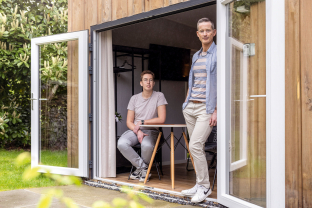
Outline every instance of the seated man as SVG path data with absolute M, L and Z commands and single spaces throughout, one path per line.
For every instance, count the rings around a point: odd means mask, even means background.
M 143 92 L 132 96 L 127 107 L 128 111 L 127 116 L 127 126 L 130 130 L 125 131 L 118 141 L 117 147 L 124 157 L 129 160 L 136 169 L 130 176 L 131 179 L 139 179 L 139 181 L 144 182 L 148 167 L 159 132 L 157 128 L 144 127 L 140 127 L 141 124 L 161 124 L 165 122 L 166 116 L 166 105 L 168 104 L 162 92 L 152 91 L 155 84 L 154 77 L 154 73 L 148 70 L 146 70 L 141 73 L 141 79 L 140 84 L 143 88 Z M 136 151 L 131 147 L 141 142 L 141 158 L 136 152 Z M 151 175 L 149 173 L 148 180 Z

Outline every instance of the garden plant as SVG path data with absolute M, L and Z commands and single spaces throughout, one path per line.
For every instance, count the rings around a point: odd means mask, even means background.
M 31 95 L 30 88 L 30 82 L 31 38 L 67 32 L 68 13 L 67 9 L 68 5 L 67 0 L 42 0 L 38 1 L 28 0 L 0 0 L 0 98 L 0 148 L 17 147 L 26 147 L 30 145 L 30 99 Z M 45 109 L 48 113 L 59 106 L 58 102 L 53 103 L 54 93 L 64 94 L 64 81 L 67 71 L 67 47 L 65 42 L 58 44 L 50 44 L 40 48 L 40 73 L 43 84 L 41 93 L 45 96 L 50 96 L 51 102 L 48 109 Z M 47 126 L 44 122 L 49 122 L 46 114 L 42 114 L 43 125 Z M 67 106 L 64 103 L 60 106 Z
M 49 170 L 45 168 L 39 167 L 35 167 L 31 168 L 29 164 L 31 159 L 29 152 L 25 152 L 18 155 L 16 159 L 16 166 L 26 166 L 25 170 L 23 174 L 23 180 L 31 180 L 43 175 L 43 177 L 49 178 L 56 182 L 59 185 L 72 185 L 81 186 L 82 181 L 79 177 L 73 176 L 63 176 L 55 174 L 51 174 Z M 113 198 L 112 203 L 108 203 L 103 201 L 97 201 L 93 203 L 92 208 L 125 208 L 127 207 L 132 208 L 145 208 L 139 201 L 140 199 L 149 203 L 153 203 L 153 199 L 150 198 L 146 195 L 142 193 L 135 193 L 137 191 L 125 186 L 121 188 L 123 192 L 127 193 L 127 199 L 121 198 Z M 43 195 L 38 203 L 38 208 L 46 208 L 50 206 L 54 197 L 64 203 L 67 207 L 72 208 L 78 208 L 78 207 L 71 198 L 65 197 L 63 191 L 59 188 L 51 188 L 48 193 Z M 40 173 L 39 170 L 45 172 L 44 174 Z

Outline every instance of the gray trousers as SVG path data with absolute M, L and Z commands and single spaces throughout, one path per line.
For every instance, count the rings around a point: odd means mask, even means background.
M 121 137 L 119 139 L 117 145 L 117 147 L 123 156 L 131 162 L 133 166 L 134 166 L 138 169 L 142 169 L 147 168 L 150 161 L 159 132 L 156 130 L 140 130 L 143 132 L 149 135 L 144 137 L 142 142 L 141 145 L 141 158 L 137 153 L 132 147 L 133 146 L 139 143 L 137 136 L 132 130 L 127 130 L 127 131 L 123 133 Z

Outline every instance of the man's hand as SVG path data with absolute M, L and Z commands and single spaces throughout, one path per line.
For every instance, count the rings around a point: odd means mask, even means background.
M 137 123 L 134 128 L 133 131 L 135 134 L 138 134 L 138 131 L 140 127 L 141 123 L 141 121 L 137 122 Z
M 140 129 L 137 133 L 138 140 L 141 144 L 142 143 L 144 136 L 148 136 L 148 134 L 143 133 Z
M 210 126 L 216 126 L 217 124 L 217 110 L 215 110 L 212 115 L 210 120 L 209 123 Z

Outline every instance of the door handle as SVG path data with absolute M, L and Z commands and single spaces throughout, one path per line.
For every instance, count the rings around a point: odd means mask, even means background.
M 255 98 L 266 97 L 266 95 L 250 95 L 250 98 Z
M 31 109 L 34 110 L 33 107 L 33 101 L 38 99 L 34 98 L 33 97 L 33 93 L 31 93 L 31 99 L 30 97 L 31 103 Z

